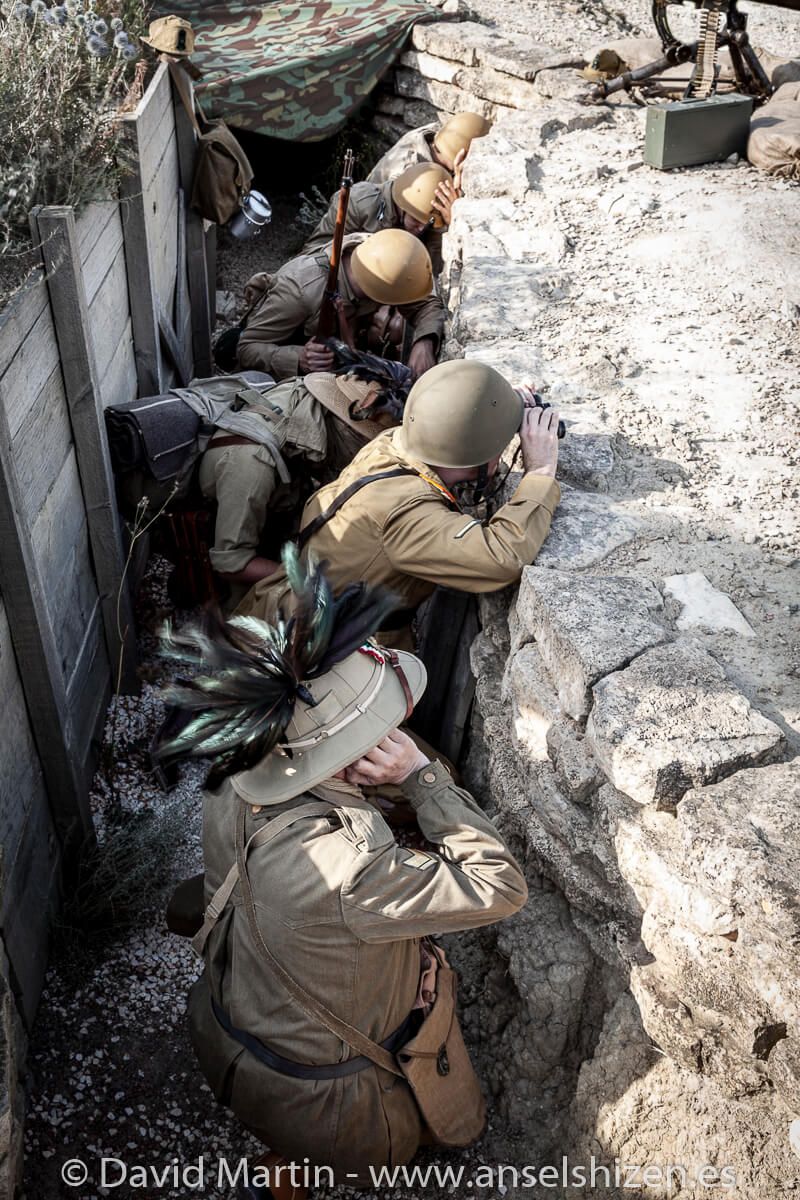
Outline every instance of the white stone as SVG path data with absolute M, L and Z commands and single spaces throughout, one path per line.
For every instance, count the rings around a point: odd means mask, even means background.
M 700 628 L 713 631 L 732 630 L 748 637 L 754 637 L 755 633 L 751 626 L 726 594 L 715 588 L 702 572 L 695 572 L 688 574 L 674 575 L 664 579 L 665 591 L 682 605 L 682 611 L 677 621 L 678 629 Z
M 554 516 L 550 532 L 536 560 L 538 566 L 545 566 L 563 570 L 580 570 L 598 564 L 614 550 L 631 541 L 641 532 L 641 522 L 626 511 L 622 505 L 595 494 L 579 492 L 562 484 L 561 500 Z
M 800 1117 L 791 1122 L 788 1131 L 788 1138 L 790 1147 L 795 1154 L 800 1158 Z
M 401 56 L 400 61 L 401 65 L 417 71 L 423 77 L 448 84 L 453 83 L 461 68 L 459 64 L 450 62 L 424 52 L 408 51 Z

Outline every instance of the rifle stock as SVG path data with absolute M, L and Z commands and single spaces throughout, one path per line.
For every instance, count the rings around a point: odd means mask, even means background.
M 326 286 L 319 317 L 315 339 L 321 341 L 336 334 L 338 324 L 335 304 L 341 260 L 341 250 L 345 230 L 350 191 L 353 181 L 353 171 L 354 159 L 352 151 L 348 149 L 344 154 L 343 171 L 339 194 L 338 206 Z

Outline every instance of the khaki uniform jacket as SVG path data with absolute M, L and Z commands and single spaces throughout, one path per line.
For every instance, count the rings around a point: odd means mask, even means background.
M 328 257 L 322 254 L 293 258 L 277 272 L 265 297 L 249 317 L 238 344 L 238 358 L 241 368 L 263 370 L 279 380 L 298 375 L 298 360 L 300 348 L 316 331 L 327 282 Z M 439 296 L 432 294 L 416 304 L 398 306 L 398 310 L 413 328 L 413 341 L 432 336 L 438 349 L 444 325 L 444 308 Z M 339 291 L 345 302 L 347 316 L 356 327 L 367 321 L 381 306 L 372 300 L 355 298 L 343 269 L 339 276 Z M 357 245 L 367 235 L 355 234 L 346 236 L 343 245 L 344 249 Z
M 307 547 L 320 560 L 328 560 L 327 574 L 335 593 L 356 580 L 386 586 L 399 595 L 402 607 L 414 609 L 431 594 L 437 584 L 474 593 L 491 592 L 518 581 L 523 567 L 533 562 L 547 534 L 561 492 L 555 479 L 526 473 L 510 500 L 484 525 L 469 515 L 452 509 L 436 485 L 444 487 L 433 469 L 405 455 L 396 444 L 394 429 L 372 440 L 334 482 L 316 492 L 304 507 L 301 529 L 329 506 L 342 490 L 363 476 L 409 466 L 428 476 L 432 483 L 415 474 L 370 483 L 350 498 L 326 525 L 310 538 Z M 289 590 L 282 570 L 251 588 L 238 611 L 272 620 L 279 606 L 287 607 Z
M 370 234 L 387 229 L 402 228 L 402 212 L 395 206 L 392 196 L 393 178 L 382 184 L 367 182 L 356 183 L 351 188 L 345 225 L 345 234 L 360 232 Z M 307 255 L 318 252 L 326 247 L 332 240 L 335 229 L 339 195 L 338 191 L 332 198 L 328 211 L 303 247 L 301 253 Z M 435 275 L 441 271 L 442 261 L 442 231 L 429 229 L 422 239 L 430 255 Z
M 367 177 L 369 182 L 381 184 L 399 174 L 408 167 L 418 162 L 433 162 L 432 145 L 433 137 L 440 126 L 436 122 L 410 131 L 401 137 L 398 141 L 378 162 Z
M 273 954 L 297 982 L 339 1016 L 379 1043 L 400 1027 L 415 1003 L 420 972 L 419 938 L 486 925 L 515 913 L 528 897 L 524 876 L 489 819 L 438 763 L 432 763 L 402 785 L 425 836 L 442 853 L 424 854 L 399 847 L 379 812 L 364 801 L 344 797 L 332 817 L 304 817 L 247 857 L 260 931 Z M 213 1091 L 259 1139 L 290 1160 L 332 1167 L 341 1183 L 370 1182 L 367 1165 L 404 1164 L 416 1153 L 421 1121 L 406 1082 L 374 1066 L 334 1080 L 301 1080 L 271 1070 L 222 1029 L 210 1006 L 211 995 L 235 1027 L 254 1036 L 284 1057 L 304 1064 L 327 1065 L 353 1058 L 356 1052 L 300 1010 L 254 948 L 238 887 L 205 946 L 206 970 L 190 998 L 190 1028 L 200 1063 Z M 217 793 L 206 795 L 204 810 L 204 848 L 207 903 L 234 862 L 237 806 L 243 803 L 229 779 Z M 283 805 L 258 809 L 247 802 L 246 838 L 274 815 L 315 799 L 304 794 Z
M 252 442 L 239 445 L 215 447 L 213 438 L 200 462 L 199 483 L 203 495 L 217 503 L 214 543 L 210 551 L 211 564 L 216 571 L 226 573 L 241 571 L 257 553 L 269 510 L 278 507 L 291 507 L 298 500 L 296 488 L 279 482 L 271 452 L 267 446 Z M 268 392 L 262 403 L 276 410 L 276 420 L 266 418 L 292 474 L 308 464 L 314 464 L 318 479 L 330 479 L 348 464 L 365 443 L 365 439 L 323 407 L 306 388 L 301 378 L 286 381 Z M 226 437 L 224 429 L 218 437 Z

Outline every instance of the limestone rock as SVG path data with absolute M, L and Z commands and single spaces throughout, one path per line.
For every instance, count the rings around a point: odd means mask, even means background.
M 464 350 L 464 357 L 476 359 L 493 367 L 514 382 L 532 380 L 537 381 L 541 379 L 545 367 L 539 351 L 531 343 L 520 340 L 508 340 L 489 344 L 482 342 L 468 343 Z
M 529 263 L 515 263 L 503 258 L 487 258 L 475 257 L 464 265 L 459 284 L 459 308 L 454 314 L 454 335 L 462 342 L 489 337 L 509 337 L 528 329 L 533 314 L 564 294 L 560 284 L 548 271 Z
M 422 77 L 449 84 L 455 82 L 460 69 L 458 65 L 423 52 L 409 51 L 400 56 L 400 64 L 418 72 Z
M 645 650 L 665 640 L 668 634 L 664 626 L 655 621 L 652 614 L 663 606 L 660 594 L 652 584 L 625 577 L 589 577 L 535 566 L 524 568 L 516 608 L 523 624 L 534 637 L 550 676 L 555 681 L 560 701 L 569 715 L 577 719 L 589 711 L 592 685 Z
M 489 67 L 470 68 L 464 66 L 455 77 L 454 82 L 459 88 L 490 102 L 521 110 L 536 109 L 542 102 L 542 98 L 535 84 Z
M 496 203 L 498 198 L 507 196 L 520 201 L 530 192 L 532 184 L 532 165 L 536 158 L 529 149 L 521 148 L 501 135 L 493 133 L 485 138 L 475 140 L 470 147 L 470 153 L 465 161 L 462 176 L 463 187 L 466 195 L 471 200 L 490 199 Z
M 534 85 L 536 91 L 545 99 L 558 99 L 577 100 L 586 94 L 587 88 L 586 83 L 574 68 L 560 68 L 543 70 L 537 74 Z
M 633 540 L 641 531 L 641 522 L 629 514 L 621 504 L 612 502 L 593 494 L 584 493 L 562 486 L 561 500 L 554 516 L 549 535 L 537 557 L 537 565 L 564 570 L 582 570 L 598 564 L 612 551 Z
M 495 107 L 491 102 L 476 96 L 454 85 L 427 79 L 415 71 L 402 67 L 395 71 L 395 84 L 397 91 L 401 96 L 428 102 L 436 108 L 451 113 L 463 111 L 474 111 L 490 120 L 494 117 Z
M 547 673 L 538 646 L 528 643 L 509 659 L 503 682 L 503 698 L 511 705 L 511 731 L 512 741 L 527 761 L 545 761 L 549 758 L 548 743 L 548 734 L 552 726 L 563 714 L 557 693 Z
M 722 630 L 732 630 L 748 637 L 756 636 L 752 628 L 727 595 L 715 588 L 701 571 L 688 574 L 674 575 L 664 579 L 665 591 L 682 605 L 682 610 L 677 622 L 678 629 L 701 628 L 715 632 Z
M 575 724 L 567 719 L 556 719 L 549 727 L 546 737 L 548 754 L 559 784 L 573 802 L 586 803 L 590 797 L 605 780 L 600 767 Z
M 467 21 L 458 23 L 439 22 L 415 25 L 412 35 L 412 43 L 415 49 L 472 67 L 483 66 L 526 80 L 534 80 L 540 71 L 559 67 L 580 65 L 580 58 L 573 52 L 553 49 L 525 37 L 505 38 L 485 25 Z
M 489 137 L 499 134 L 521 147 L 540 148 L 566 134 L 580 130 L 593 129 L 612 120 L 611 113 L 606 109 L 597 107 L 592 108 L 567 99 L 557 99 L 544 104 L 531 113 L 505 109 L 499 110 L 494 128 Z
M 779 748 L 783 738 L 777 726 L 752 709 L 746 697 L 728 681 L 722 668 L 709 654 L 693 643 L 680 643 L 648 650 L 625 669 L 608 676 L 593 687 L 594 703 L 587 726 L 587 737 L 613 786 L 643 804 L 655 803 L 660 809 L 674 806 L 688 789 L 719 780 L 739 769 L 765 760 Z
M 608 490 L 608 478 L 613 471 L 615 460 L 611 437 L 596 430 L 588 424 L 579 422 L 567 422 L 567 434 L 559 446 L 557 478 L 567 480 L 578 487 L 591 488 L 604 492 Z

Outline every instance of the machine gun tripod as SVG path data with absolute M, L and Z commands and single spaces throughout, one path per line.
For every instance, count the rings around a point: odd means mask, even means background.
M 747 16 L 738 9 L 737 0 L 692 0 L 701 13 L 698 42 L 684 43 L 671 30 L 667 11 L 669 4 L 680 0 L 652 0 L 652 15 L 664 52 L 661 58 L 640 68 L 626 72 L 612 79 L 598 83 L 591 92 L 591 99 L 599 100 L 651 78 L 672 67 L 692 61 L 695 65 L 684 99 L 705 99 L 715 91 L 719 68 L 717 60 L 720 48 L 728 49 L 739 90 L 759 101 L 767 100 L 774 89 L 752 47 L 747 29 Z M 800 11 L 800 0 L 761 0 L 772 6 Z

